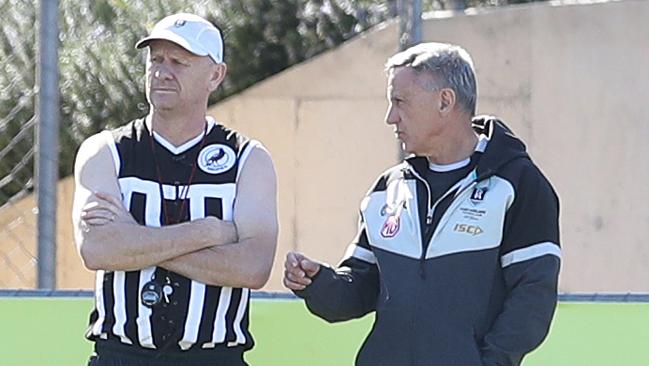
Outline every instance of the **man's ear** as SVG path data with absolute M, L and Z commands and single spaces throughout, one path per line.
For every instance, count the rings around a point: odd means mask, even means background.
M 456 104 L 457 100 L 456 99 L 456 95 L 455 91 L 449 88 L 445 88 L 440 90 L 439 99 L 439 108 L 440 114 L 444 115 L 448 115 L 453 109 Z
M 216 64 L 211 68 L 209 84 L 208 85 L 209 91 L 212 92 L 217 89 L 219 85 L 223 82 L 227 72 L 227 66 L 224 62 L 219 64 Z

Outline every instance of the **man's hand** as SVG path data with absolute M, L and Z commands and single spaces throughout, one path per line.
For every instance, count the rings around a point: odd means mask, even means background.
M 106 193 L 100 192 L 93 193 L 94 199 L 83 207 L 80 215 L 82 224 L 89 226 L 99 226 L 108 224 L 113 222 L 118 223 L 137 224 L 131 214 L 124 207 L 122 203 L 115 197 Z
M 284 266 L 285 267 L 283 283 L 288 288 L 292 290 L 297 290 L 297 291 L 305 289 L 312 282 L 311 278 L 313 278 L 318 272 L 320 270 L 321 264 L 312 260 L 297 252 L 288 252 L 286 258 Z

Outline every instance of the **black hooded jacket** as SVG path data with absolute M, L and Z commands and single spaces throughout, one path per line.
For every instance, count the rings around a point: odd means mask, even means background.
M 524 355 L 540 345 L 547 334 L 556 304 L 560 259 L 558 198 L 550 184 L 530 159 L 523 143 L 500 121 L 492 117 L 475 117 L 473 123 L 485 149 L 476 153 L 476 167 L 436 201 L 430 197 L 430 186 L 424 178 L 429 163 L 424 157 L 413 157 L 385 172 L 377 181 L 362 202 L 358 234 L 348 249 L 344 259 L 337 269 L 322 267 L 309 287 L 295 294 L 305 299 L 310 311 L 331 322 L 353 319 L 375 311 L 375 322 L 356 359 L 356 364 L 364 366 L 507 366 L 520 365 Z

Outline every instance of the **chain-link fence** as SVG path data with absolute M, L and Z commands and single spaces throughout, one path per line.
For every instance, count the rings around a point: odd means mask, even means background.
M 193 12 L 206 17 L 220 26 L 224 34 L 229 75 L 212 101 L 231 95 L 263 78 L 336 45 L 377 23 L 395 15 L 396 0 L 350 2 L 346 0 L 332 0 L 324 2 L 316 0 L 204 0 L 188 3 L 181 0 L 130 2 L 103 0 L 0 0 L 0 79 L 0 288 L 34 288 L 43 282 L 36 269 L 45 261 L 38 261 L 37 228 L 46 219 L 57 224 L 57 281 L 73 288 L 89 285 L 74 278 L 80 262 L 74 251 L 69 215 L 72 197 L 71 176 L 76 149 L 83 139 L 103 128 L 115 127 L 145 114 L 147 106 L 143 94 L 144 54 L 132 47 L 153 23 L 164 16 L 179 11 Z M 38 204 L 34 191 L 38 184 L 34 173 L 37 159 L 38 110 L 38 60 L 41 55 L 37 42 L 41 6 L 58 3 L 59 30 L 52 30 L 58 53 L 60 99 L 59 103 L 60 128 L 52 133 L 61 149 L 44 158 L 58 161 L 58 176 L 63 178 L 58 186 L 58 211 L 44 210 L 38 215 Z M 71 279 L 66 280 L 61 268 L 68 272 Z M 57 188 L 47 186 L 48 192 L 57 192 Z
M 102 1 L 0 0 L 0 62 L 4 67 L 0 74 L 0 288 L 34 288 L 38 286 L 54 287 L 55 273 L 63 275 L 63 282 L 69 287 L 91 287 L 89 279 L 77 280 L 83 270 L 74 250 L 70 221 L 72 194 L 71 174 L 76 150 L 82 140 L 103 128 L 116 126 L 143 114 L 142 74 L 142 54 L 133 48 L 134 41 L 145 32 L 146 22 L 134 22 L 134 17 L 149 10 L 144 6 L 128 6 L 124 3 Z M 50 179 L 48 185 L 42 182 L 41 197 L 47 197 L 50 204 L 39 213 L 36 191 L 38 184 L 36 175 L 39 150 L 41 161 L 58 162 L 58 168 L 43 170 L 39 173 L 41 181 L 46 174 Z M 53 109 L 42 109 L 49 102 L 51 108 L 53 95 L 39 85 L 46 72 L 60 73 L 60 94 Z M 51 15 L 60 19 L 59 29 L 46 29 L 52 34 L 39 34 L 45 8 L 54 5 Z M 47 70 L 38 64 L 43 58 L 45 48 L 58 50 L 58 65 Z M 42 121 L 50 119 L 57 111 L 61 121 L 60 126 L 38 123 L 38 109 L 43 115 Z M 49 155 L 41 156 L 47 144 L 61 147 Z M 160 6 L 157 13 L 151 12 L 153 18 L 174 10 Z M 56 186 L 58 186 L 58 211 L 54 206 Z M 43 246 L 43 242 L 56 242 L 59 247 Z M 57 175 L 63 178 L 58 184 L 50 178 Z M 45 266 L 49 270 L 45 277 L 39 268 Z M 47 128 L 51 133 L 45 139 L 43 133 Z M 47 255 L 39 261 L 39 252 Z M 61 256 L 55 267 L 54 257 Z M 45 44 L 38 44 L 39 36 Z M 58 228 L 54 234 L 54 222 Z
M 64 287 L 93 286 L 77 279 L 83 270 L 74 250 L 69 216 L 72 194 L 71 176 L 76 149 L 82 140 L 101 129 L 115 127 L 145 114 L 147 106 L 143 96 L 144 54 L 133 46 L 152 24 L 164 16 L 179 11 L 193 12 L 206 17 L 220 26 L 224 34 L 229 76 L 212 101 L 231 95 L 261 79 L 337 44 L 391 15 L 394 1 L 381 2 L 370 0 L 353 3 L 346 0 L 332 0 L 324 3 L 316 0 L 201 0 L 190 3 L 180 0 L 130 2 L 106 0 L 59 0 L 57 12 L 59 21 L 58 44 L 60 88 L 58 144 L 61 149 L 48 158 L 58 162 L 58 175 L 64 179 L 58 185 L 58 210 L 38 213 L 35 189 L 38 185 L 34 174 L 37 157 L 37 99 L 39 7 L 55 0 L 0 0 L 0 93 L 0 288 L 34 288 L 43 282 L 36 269 L 45 261 L 38 261 L 37 228 L 47 215 L 57 226 L 57 283 Z
M 35 232 L 36 205 L 34 199 L 29 199 L 34 183 L 33 176 L 34 169 L 35 95 L 35 58 L 36 52 L 35 43 L 36 15 L 34 6 L 24 2 L 5 1 L 0 4 L 1 23 L 0 28 L 0 63 L 5 69 L 0 75 L 0 269 L 0 287 L 8 287 L 27 288 L 35 286 L 36 251 L 35 238 L 30 234 Z

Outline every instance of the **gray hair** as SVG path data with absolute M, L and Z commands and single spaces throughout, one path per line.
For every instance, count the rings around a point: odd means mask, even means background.
M 455 91 L 459 105 L 466 111 L 474 115 L 476 106 L 477 88 L 473 62 L 468 52 L 460 46 L 442 43 L 429 43 L 421 43 L 396 54 L 388 59 L 385 66 L 387 72 L 399 67 L 408 67 L 419 73 L 428 73 L 436 81 L 432 83 L 422 83 L 421 86 L 428 90 L 433 91 L 445 88 L 449 88 Z

